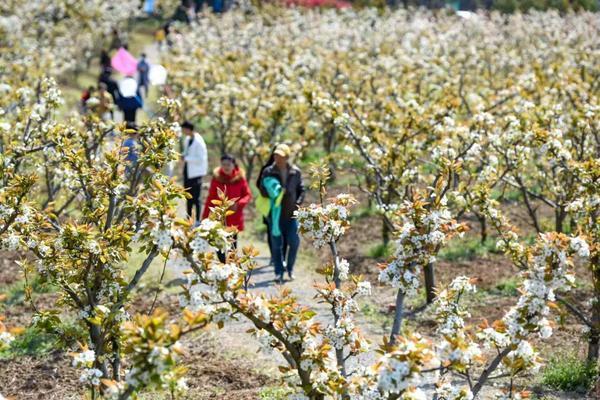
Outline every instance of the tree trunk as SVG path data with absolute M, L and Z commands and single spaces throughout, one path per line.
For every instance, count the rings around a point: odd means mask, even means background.
M 559 233 L 563 233 L 563 225 L 566 214 L 564 210 L 564 207 L 560 206 L 559 207 L 555 209 L 555 231 Z
M 434 293 L 435 285 L 435 278 L 434 267 L 432 263 L 430 263 L 425 266 L 424 271 L 426 294 L 427 304 L 431 304 L 435 299 L 435 291 Z
M 481 244 L 484 244 L 487 239 L 487 223 L 486 218 L 485 216 L 480 214 L 476 214 L 478 220 L 480 224 L 481 234 L 480 232 Z
M 403 317 L 403 309 L 404 293 L 400 290 L 398 290 L 395 306 L 394 322 L 393 323 L 392 330 L 390 336 L 390 342 L 392 345 L 396 343 L 396 338 L 400 331 Z
M 390 241 L 390 230 L 387 224 L 386 223 L 385 219 L 382 218 L 382 238 L 383 244 L 386 248 L 387 247 Z
M 592 319 L 591 317 L 592 326 L 588 343 L 588 350 L 587 359 L 591 362 L 597 362 L 598 360 L 600 349 L 600 255 L 594 255 L 590 261 L 590 265 L 593 272 L 594 296 L 594 302 L 592 306 Z
M 329 243 L 331 252 L 333 257 L 334 271 L 333 277 L 335 286 L 337 289 L 341 289 L 341 280 L 339 275 L 338 254 L 336 245 L 334 240 Z M 346 377 L 346 370 L 345 365 L 344 350 L 343 348 L 339 349 L 336 348 L 335 351 L 337 364 L 340 369 L 342 376 Z M 333 312 L 334 319 L 334 323 L 336 326 L 340 318 L 340 317 L 336 312 L 334 307 Z
M 325 140 L 324 145 L 326 153 L 328 157 L 328 164 L 330 176 L 330 181 L 336 181 L 336 165 L 334 161 L 331 157 L 331 155 L 335 149 L 336 137 L 336 129 L 333 125 L 327 132 L 325 136 Z

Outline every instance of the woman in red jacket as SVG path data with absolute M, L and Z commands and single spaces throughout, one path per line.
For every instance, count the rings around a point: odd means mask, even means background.
M 246 179 L 242 170 L 237 166 L 235 158 L 228 154 L 221 156 L 221 165 L 214 170 L 202 217 L 203 219 L 208 217 L 213 200 L 218 200 L 218 190 L 223 191 L 228 199 L 236 199 L 235 203 L 230 209 L 235 212 L 226 218 L 226 226 L 235 226 L 240 233 L 244 228 L 244 222 L 243 209 L 251 200 L 252 196 Z M 219 253 L 219 257 L 223 263 L 225 257 Z M 237 244 L 237 234 L 234 241 L 234 248 Z

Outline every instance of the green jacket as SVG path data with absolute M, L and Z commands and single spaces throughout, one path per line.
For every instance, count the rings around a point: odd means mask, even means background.
M 284 191 L 278 179 L 268 176 L 263 179 L 262 184 L 269 198 L 270 202 L 271 228 L 271 232 L 272 236 L 277 237 L 281 236 L 281 233 L 279 225 L 281 214 L 282 207 L 281 206 L 281 200 L 282 200 Z

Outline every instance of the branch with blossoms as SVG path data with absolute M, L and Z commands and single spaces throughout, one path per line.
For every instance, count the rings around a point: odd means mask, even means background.
M 169 374 L 173 360 L 167 354 L 167 367 L 161 364 L 165 359 L 161 356 L 146 358 L 149 363 L 138 365 L 142 359 L 136 358 L 153 339 L 145 336 L 132 343 L 137 328 L 121 329 L 130 320 L 129 311 L 136 291 L 154 260 L 168 254 L 173 244 L 172 233 L 176 226 L 176 202 L 184 197 L 183 189 L 159 173 L 165 165 L 176 158 L 176 129 L 162 118 L 139 127 L 136 151 L 138 157 L 135 166 L 126 160 L 126 155 L 118 145 L 109 149 L 103 142 L 107 134 L 101 125 L 87 125 L 85 133 L 72 134 L 78 126 L 58 127 L 51 135 L 57 153 L 56 162 L 63 175 L 62 188 L 67 197 L 72 196 L 76 212 L 65 211 L 60 218 L 49 210 L 39 211 L 32 208 L 27 223 L 14 226 L 14 250 L 32 253 L 34 260 L 25 264 L 26 271 L 36 270 L 42 284 L 53 285 L 59 289 L 60 297 L 56 306 L 71 309 L 77 314 L 77 324 L 88 333 L 83 342 L 83 352 L 74 354 L 75 365 L 82 368 L 80 380 L 88 389 L 92 397 L 105 396 L 127 398 L 146 388 L 173 390 L 180 375 L 176 368 Z M 38 311 L 35 325 L 59 332 L 59 322 L 52 310 Z M 136 251 L 142 254 L 144 258 L 131 277 L 125 272 L 130 258 Z M 184 331 L 204 326 L 204 319 L 188 320 Z M 136 324 L 146 326 L 147 320 L 138 319 Z M 94 148 L 101 148 L 102 152 L 94 155 Z M 125 371 L 123 365 L 129 366 L 133 370 Z M 165 317 L 155 316 L 157 322 Z
M 315 285 L 318 297 L 332 306 L 333 323 L 324 328 L 314 320 L 316 313 L 309 308 L 300 305 L 288 290 L 284 289 L 279 295 L 268 297 L 263 294 L 253 295 L 246 290 L 248 278 L 255 266 L 253 259 L 257 252 L 247 247 L 239 254 L 231 249 L 229 242 L 233 232 L 223 228 L 222 222 L 232 202 L 222 197 L 212 210 L 211 215 L 186 237 L 176 241 L 172 262 L 179 270 L 192 269 L 181 301 L 185 308 L 194 312 L 202 312 L 209 316 L 210 321 L 222 327 L 227 319 L 242 316 L 252 322 L 255 327 L 252 332 L 267 349 L 279 352 L 287 362 L 288 366 L 280 368 L 285 382 L 294 390 L 311 399 L 323 399 L 328 395 L 344 393 L 345 377 L 345 362 L 348 357 L 366 349 L 366 341 L 354 326 L 351 316 L 357 309 L 354 297 L 370 293 L 370 285 L 354 277 L 347 285 L 342 286 L 342 281 L 348 279 L 348 263 L 339 259 L 319 270 L 325 277 L 325 283 Z M 346 208 L 354 201 L 348 196 L 339 196 L 334 202 L 323 207 L 315 206 L 299 210 L 297 216 L 302 230 L 311 236 L 317 232 L 325 232 L 325 237 L 313 237 L 319 246 L 328 245 L 335 249 L 335 244 L 348 225 L 349 214 Z M 217 249 L 226 254 L 226 264 L 216 261 L 214 253 Z M 314 224 L 319 224 L 322 217 L 327 217 L 326 227 L 317 229 Z
M 437 254 L 442 246 L 454 235 L 461 234 L 466 231 L 466 226 L 459 224 L 451 218 L 450 212 L 447 208 L 445 198 L 442 194 L 441 180 L 438 185 L 426 198 L 418 192 L 414 193 L 412 201 L 405 201 L 395 212 L 395 217 L 400 228 L 394 241 L 395 251 L 393 259 L 390 263 L 382 265 L 379 277 L 380 282 L 397 288 L 396 304 L 393 327 L 390 337 L 390 343 L 394 343 L 400 331 L 404 311 L 403 306 L 406 295 L 414 294 L 420 285 L 419 278 L 419 269 L 435 263 Z

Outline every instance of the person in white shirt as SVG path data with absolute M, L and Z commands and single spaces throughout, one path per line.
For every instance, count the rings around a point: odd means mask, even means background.
M 190 219 L 192 216 L 192 212 L 195 208 L 195 220 L 197 224 L 200 220 L 201 214 L 201 193 L 202 177 L 206 175 L 208 169 L 207 150 L 206 145 L 201 135 L 194 131 L 194 125 L 186 120 L 181 126 L 184 134 L 183 155 L 184 166 L 183 173 L 185 191 L 190 194 L 191 198 L 187 199 L 187 214 Z

